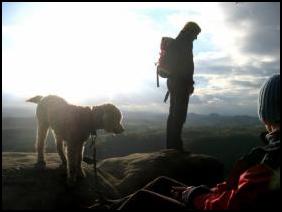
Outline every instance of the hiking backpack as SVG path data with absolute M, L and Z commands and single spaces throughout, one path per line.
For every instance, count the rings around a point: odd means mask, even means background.
M 160 50 L 158 62 L 156 63 L 157 67 L 157 87 L 159 87 L 159 76 L 161 76 L 163 78 L 167 78 L 171 76 L 172 74 L 172 68 L 171 68 L 173 65 L 171 59 L 172 54 L 171 51 L 171 47 L 175 39 L 174 39 L 170 37 L 162 37 L 160 46 Z

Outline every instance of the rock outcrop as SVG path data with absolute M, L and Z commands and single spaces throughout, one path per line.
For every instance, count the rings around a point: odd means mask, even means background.
M 115 192 L 109 192 L 108 195 L 118 195 L 116 197 L 125 195 L 133 192 L 142 187 L 152 180 L 159 176 L 169 176 L 188 185 L 199 185 L 201 184 L 212 185 L 223 180 L 223 166 L 219 161 L 212 157 L 206 155 L 183 153 L 173 150 L 165 150 L 151 153 L 137 153 L 122 157 L 105 159 L 98 164 L 99 173 L 102 178 L 107 180 L 107 182 L 115 188 Z
M 2 153 L 2 209 L 30 209 L 81 208 L 87 207 L 93 204 L 94 200 L 101 194 L 108 198 L 118 198 L 126 195 L 140 188 L 153 179 L 162 175 L 172 177 L 189 185 L 194 185 L 203 184 L 212 185 L 223 179 L 223 165 L 214 158 L 204 155 L 182 153 L 172 150 L 164 150 L 162 151 L 147 153 L 137 153 L 122 157 L 105 159 L 97 163 L 98 171 L 98 180 L 95 184 L 95 176 L 92 166 L 83 163 L 83 167 L 86 174 L 86 178 L 78 183 L 76 187 L 72 189 L 67 188 L 65 181 L 66 175 L 66 171 L 59 168 L 60 162 L 58 155 L 54 153 L 50 153 L 46 154 L 47 168 L 41 171 L 34 169 L 34 164 L 37 156 L 33 153 Z

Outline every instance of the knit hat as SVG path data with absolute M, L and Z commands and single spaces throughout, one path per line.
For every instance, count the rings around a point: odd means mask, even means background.
M 197 23 L 193 22 L 187 22 L 183 28 L 182 31 L 186 31 L 189 30 L 195 33 L 195 34 L 199 34 L 201 31 L 201 29 Z
M 280 123 L 280 74 L 275 74 L 277 75 L 274 75 L 266 81 L 263 85 L 260 90 L 258 101 L 258 114 L 259 118 L 262 122 L 266 122 L 271 124 L 275 124 Z

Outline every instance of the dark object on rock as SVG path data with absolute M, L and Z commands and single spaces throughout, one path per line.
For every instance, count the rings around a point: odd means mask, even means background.
M 98 164 L 98 168 L 105 176 L 108 180 L 116 189 L 120 195 L 115 199 L 131 193 L 142 187 L 152 180 L 160 176 L 167 176 L 175 179 L 188 185 L 201 185 L 199 184 L 214 185 L 223 180 L 223 164 L 216 159 L 210 156 L 180 152 L 176 150 L 169 149 L 151 153 L 137 153 L 122 157 L 105 159 Z M 112 196 L 112 192 L 108 194 Z

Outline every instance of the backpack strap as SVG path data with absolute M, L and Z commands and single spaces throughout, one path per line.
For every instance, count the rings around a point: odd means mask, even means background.
M 159 87 L 159 75 L 158 71 L 156 71 L 157 79 L 157 87 Z
M 167 92 L 164 99 L 164 102 L 165 104 L 169 96 L 169 91 L 167 91 Z

